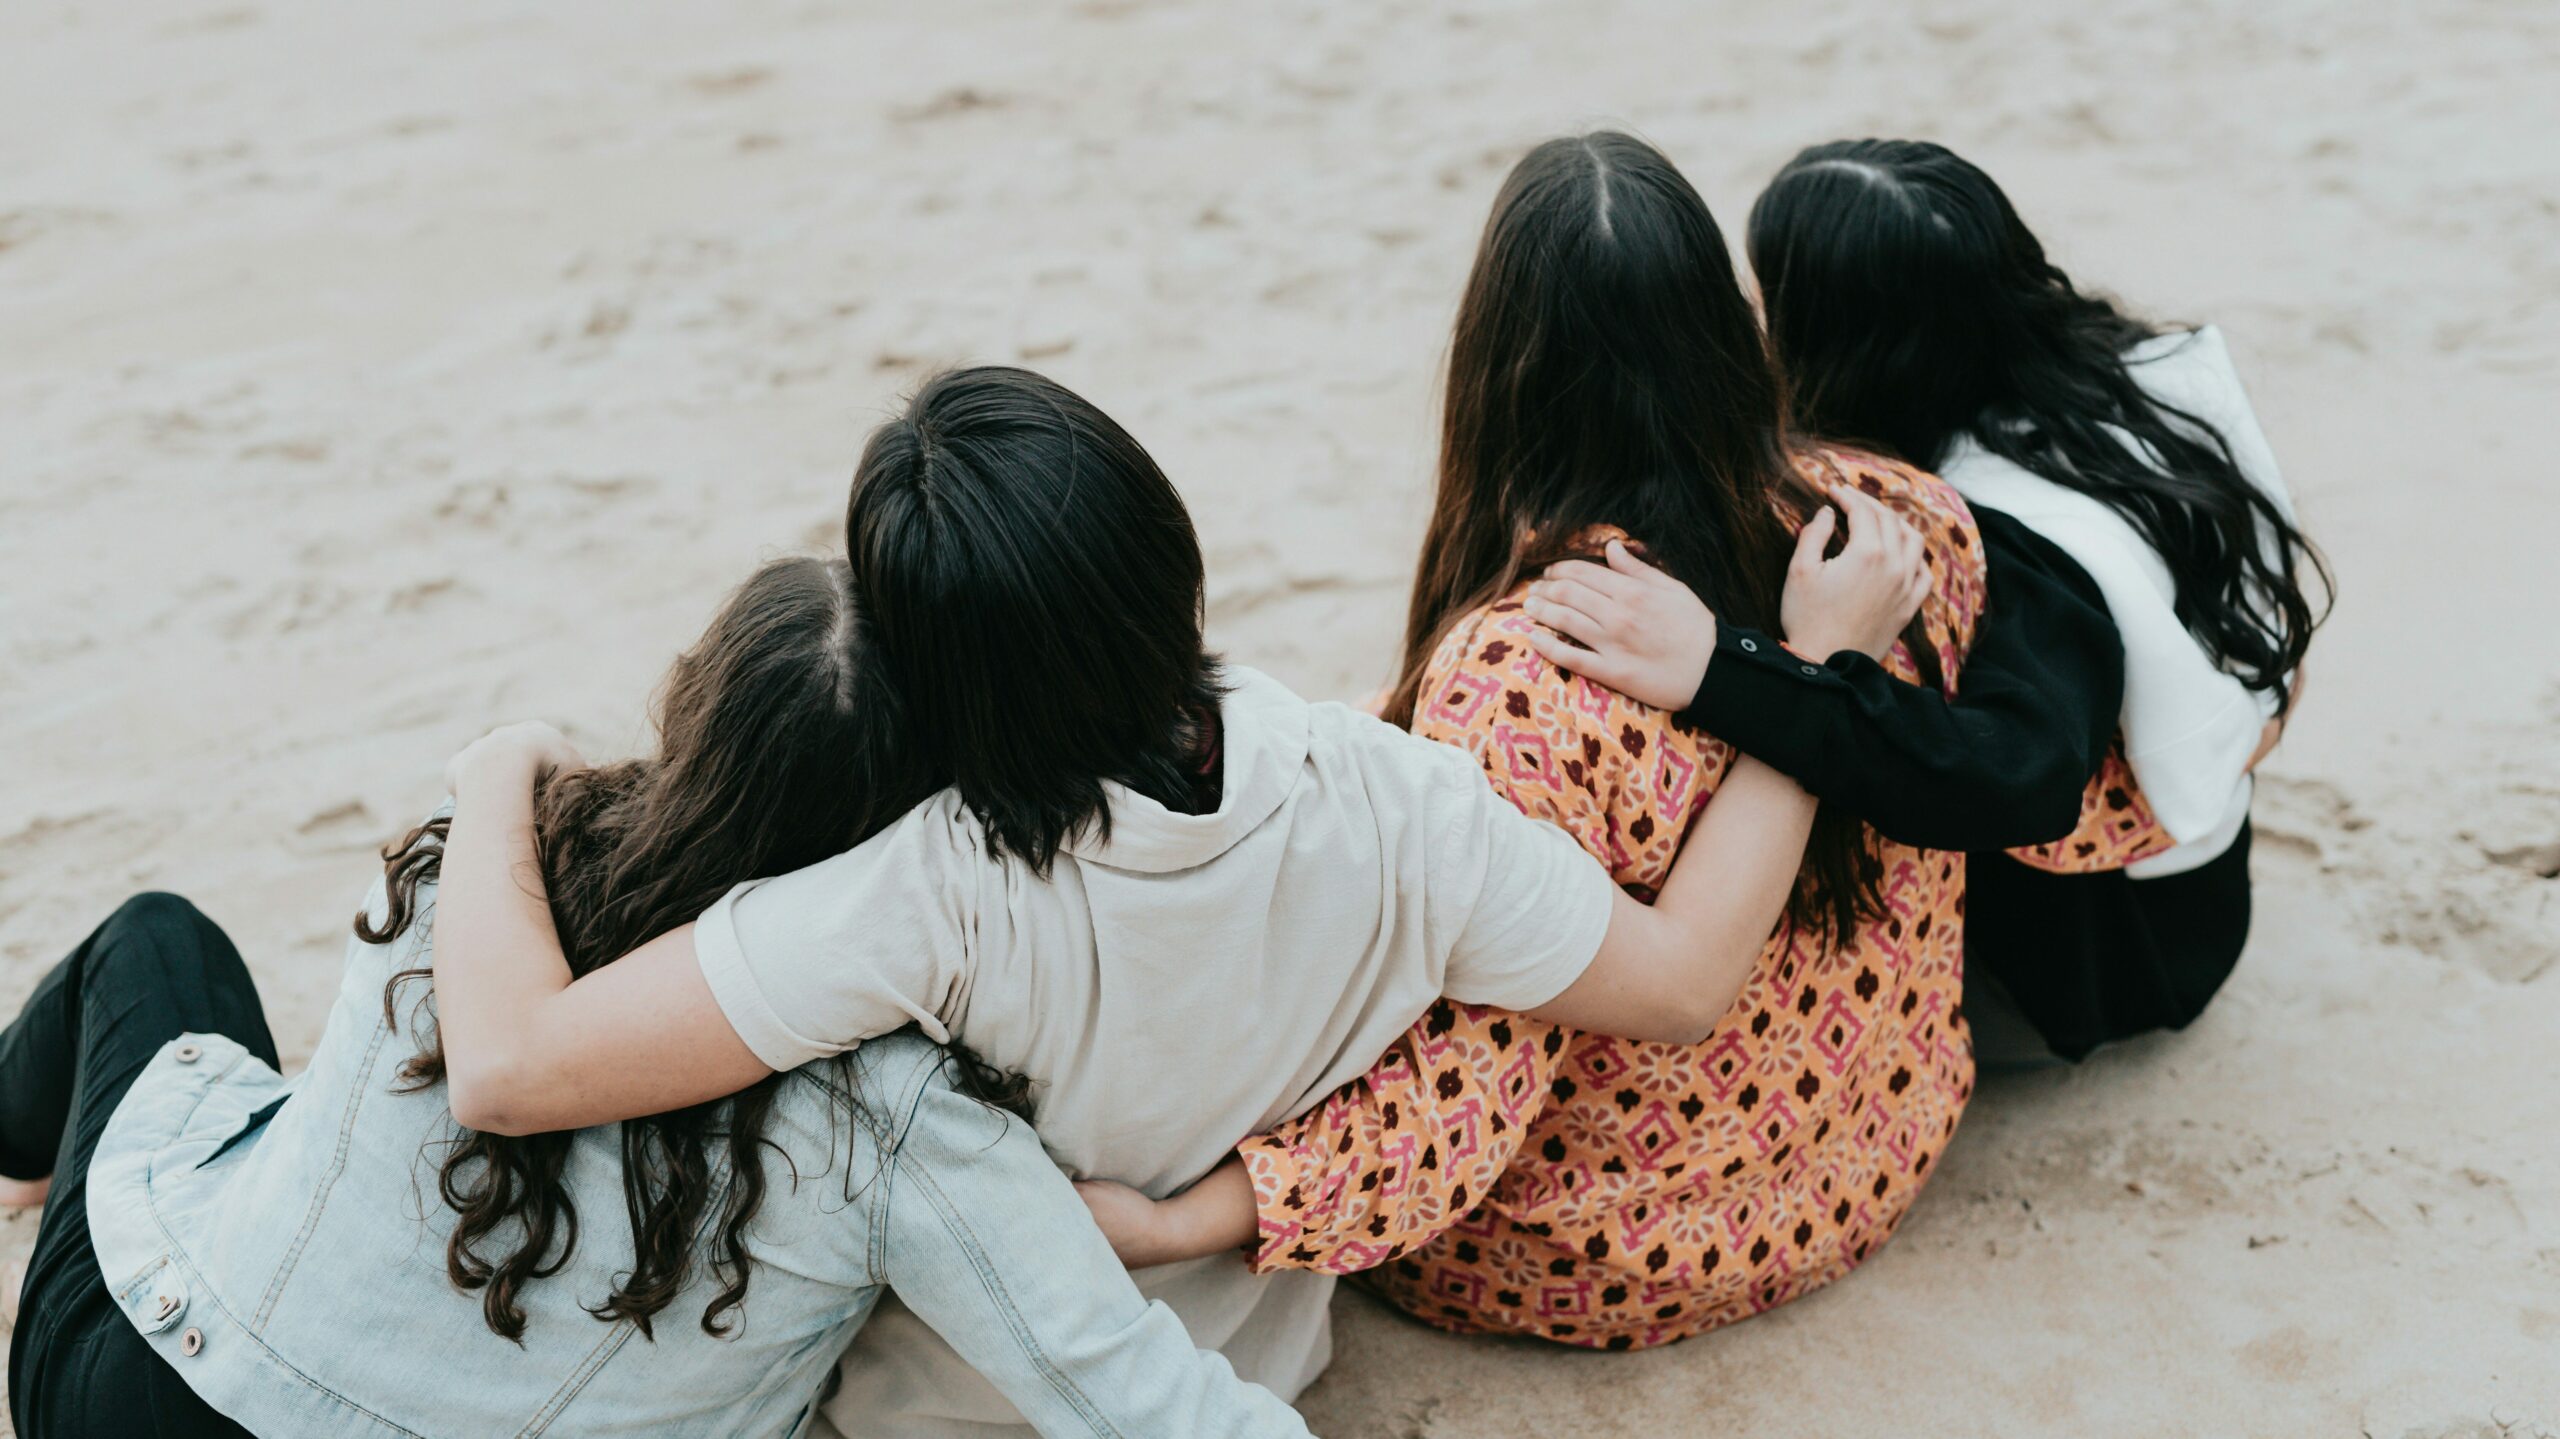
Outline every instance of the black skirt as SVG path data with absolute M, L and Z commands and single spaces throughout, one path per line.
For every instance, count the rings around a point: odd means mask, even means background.
M 2159 1030 L 2180 1030 L 2202 1012 L 2234 968 L 2246 941 L 2251 917 L 2250 829 L 2245 823 L 2228 851 L 2198 869 L 2139 881 L 2120 871 L 2062 875 L 2031 868 L 1999 852 L 1968 856 L 1965 956 L 1969 983 L 1986 978 L 1996 983 L 2056 1056 L 2076 1061 L 2104 1043 Z

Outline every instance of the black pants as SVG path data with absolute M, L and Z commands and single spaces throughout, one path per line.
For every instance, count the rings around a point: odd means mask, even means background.
M 2250 929 L 2249 829 L 2245 824 L 2229 850 L 2194 871 L 2138 881 L 2123 873 L 2057 874 L 2036 870 L 1998 853 L 1968 856 L 1965 953 L 1968 976 L 1994 979 L 2057 1056 L 2076 1061 L 2103 1043 L 2158 1030 L 2181 1029 L 2201 1013 L 2236 965 Z
M 47 976 L 0 1039 L 0 1176 L 54 1179 L 36 1238 L 9 1355 L 9 1400 L 20 1439 L 88 1439 L 99 1436 L 230 1436 L 248 1433 L 207 1407 L 143 1339 L 111 1299 L 91 1243 L 86 1210 L 86 1173 L 102 1131 L 141 1068 L 170 1039 L 185 1032 L 223 1034 L 272 1065 L 278 1058 L 254 985 L 236 949 L 219 928 L 181 897 L 147 893 L 127 902 Z

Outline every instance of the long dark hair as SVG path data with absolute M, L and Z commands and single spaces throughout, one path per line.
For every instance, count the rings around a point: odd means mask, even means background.
M 1202 644 L 1203 560 L 1181 497 L 1138 442 L 1093 404 L 1046 377 L 1019 369 L 981 366 L 939 374 L 869 440 L 854 479 L 847 515 L 848 550 L 881 660 L 910 707 L 914 742 L 984 823 L 991 848 L 1045 870 L 1064 843 L 1089 830 L 1108 835 L 1107 782 L 1116 782 L 1181 812 L 1196 808 L 1206 736 L 1222 693 L 1218 665 Z
M 693 919 L 739 882 L 804 867 L 849 848 L 925 797 L 931 784 L 901 759 L 894 696 L 862 659 L 860 629 L 844 563 L 795 558 L 766 565 L 733 594 L 701 640 L 675 662 L 657 701 L 657 754 L 545 777 L 536 790 L 536 851 L 551 913 L 572 973 L 582 975 Z M 622 1124 L 623 1191 L 637 1250 L 630 1269 L 592 1313 L 602 1320 L 634 1320 L 643 1332 L 689 1281 L 706 1216 L 712 1215 L 710 1267 L 720 1286 L 700 1320 L 707 1333 L 724 1333 L 749 1284 L 746 1233 L 767 1192 L 759 1151 L 777 1087 L 792 1077 L 777 1074 L 730 1098 Z M 525 1284 L 558 1273 L 574 1252 L 579 1224 L 563 1178 L 574 1135 L 561 1133 L 508 1137 L 463 1130 L 440 1161 L 439 1194 L 459 1217 L 447 1244 L 447 1271 L 459 1287 L 481 1290 L 485 1322 L 499 1335 L 520 1340 L 526 1319 L 518 1298 Z M 419 891 L 437 877 L 448 822 L 434 819 L 385 851 L 388 903 L 382 916 L 359 915 L 354 930 L 367 943 L 387 943 L 424 920 Z M 430 997 L 422 996 L 410 1019 L 419 1049 L 400 1071 L 404 1092 L 431 1087 L 445 1073 Z M 397 1027 L 401 992 L 431 977 L 424 967 L 394 974 L 383 992 L 386 1020 Z
M 2177 615 L 2215 661 L 2286 706 L 2286 684 L 2325 614 L 2332 580 L 2322 554 L 2239 468 L 2227 439 L 2203 419 L 2151 397 L 2126 364 L 2130 348 L 2167 332 L 2128 315 L 2106 296 L 2082 292 L 2046 254 L 1996 183 L 1979 168 L 1932 142 L 1869 139 L 1828 143 L 1803 150 L 1776 175 L 1751 210 L 1748 243 L 1776 353 L 1792 384 L 1797 425 L 1812 435 L 1880 444 L 1921 468 L 1938 469 L 1959 437 L 2113 508 L 2162 556 L 2175 580 Z M 2317 606 L 2303 585 L 2304 569 L 2321 579 Z
M 1789 459 L 1785 395 L 1717 224 L 1691 184 L 1658 150 L 1624 133 L 1602 132 L 1541 143 L 1515 166 L 1496 197 L 1461 302 L 1450 352 L 1437 492 L 1408 610 L 1401 677 L 1386 709 L 1390 721 L 1410 726 L 1425 672 L 1447 631 L 1466 614 L 1499 599 L 1598 524 L 1621 527 L 1730 623 L 1776 629 L 1792 537 L 1786 514 L 1804 520 L 1820 500 Z M 1880 870 L 1857 823 L 1826 811 L 1819 821 L 1790 915 L 1844 941 L 1862 913 L 1872 914 Z

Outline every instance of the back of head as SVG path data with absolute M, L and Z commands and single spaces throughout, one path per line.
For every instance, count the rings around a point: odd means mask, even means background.
M 857 843 L 924 798 L 932 788 L 903 743 L 895 701 L 870 659 L 845 562 L 795 558 L 766 565 L 733 593 L 702 638 L 673 664 L 658 700 L 655 755 L 546 777 L 536 790 L 535 847 L 553 919 L 572 972 L 583 975 L 694 919 L 737 883 L 811 865 Z M 638 1246 L 592 1314 L 650 1330 L 654 1319 L 687 1285 L 706 1245 L 717 1290 L 699 1321 L 708 1332 L 723 1332 L 748 1289 L 750 1258 L 744 1237 L 764 1199 L 763 1134 L 779 1075 L 729 1100 L 623 1124 L 623 1190 Z M 566 1268 L 579 1236 L 566 1178 L 573 1135 L 500 1136 L 467 1131 L 441 1151 L 439 1194 L 456 1213 L 445 1260 L 454 1284 L 481 1292 L 485 1323 L 501 1336 L 520 1337 L 526 1322 L 521 1290 Z M 446 821 L 435 820 L 387 851 L 389 911 L 357 920 L 359 938 L 386 943 L 420 920 L 419 890 L 439 872 Z M 410 1088 L 427 1088 L 443 1076 L 443 1057 L 425 1007 L 411 1012 L 419 1049 L 401 1071 Z M 424 967 L 394 974 L 384 987 L 385 1018 L 398 1025 L 400 995 L 430 975 Z
M 1787 163 L 1753 205 L 1747 240 L 1776 356 L 1787 374 L 1797 427 L 1816 437 L 1877 445 L 1923 468 L 1939 469 L 1963 436 L 2045 478 L 2091 495 L 2121 513 L 2167 561 L 2177 582 L 2179 612 L 2205 649 L 2256 687 L 2278 690 L 2305 650 L 2318 617 L 2294 571 L 2303 563 L 2327 577 L 2322 560 L 2282 511 L 2242 473 L 2222 437 L 2201 420 L 2153 399 L 2133 378 L 2126 352 L 2161 332 L 2071 283 L 1988 174 L 1942 146 L 1921 141 L 1864 139 L 1810 146 Z
M 1461 303 L 1449 360 L 1438 492 L 1407 621 L 1405 700 L 1439 633 L 1459 616 L 1510 588 L 1544 545 L 1568 541 L 1592 524 L 1617 524 L 1647 542 L 1658 560 L 1725 614 L 1747 623 L 1773 623 L 1787 545 L 1770 503 L 1791 475 L 1781 440 L 1784 405 L 1762 336 L 1717 225 L 1696 190 L 1659 150 L 1624 133 L 1603 132 L 1545 141 L 1516 164 L 1494 202 Z
M 1386 710 L 1389 720 L 1410 726 L 1422 679 L 1447 629 L 1571 548 L 1595 524 L 1622 527 L 1729 621 L 1773 628 L 1792 538 L 1779 509 L 1808 513 L 1810 497 L 1787 457 L 1783 391 L 1720 231 L 1699 194 L 1661 152 L 1627 134 L 1602 132 L 1541 143 L 1516 165 L 1496 198 L 1463 297 L 1451 349 L 1438 489 L 1408 615 L 1403 674 Z M 1855 819 L 1829 811 L 1819 818 L 1790 917 L 1842 939 L 1877 902 L 1874 863 Z
M 2048 269 L 2041 250 L 1990 177 L 1940 145 L 1906 140 L 1850 140 L 1809 147 L 1788 163 L 1753 204 L 1747 240 L 1774 351 L 1786 372 L 1797 423 L 1810 434 L 1874 444 L 1926 469 L 1938 467 L 1950 442 L 1997 398 L 2003 357 L 2035 342 L 2019 302 Z
M 571 968 L 582 974 L 689 920 L 740 881 L 802 868 L 850 848 L 924 798 L 932 787 L 910 751 L 893 688 L 874 660 L 846 562 L 795 557 L 766 564 L 734 591 L 702 638 L 673 664 L 657 698 L 658 753 L 652 758 L 554 777 L 540 792 L 537 827 L 552 905 Z
M 1107 781 L 1179 807 L 1192 786 L 1201 725 L 1219 701 L 1217 666 L 1202 644 L 1203 561 L 1181 498 L 1137 441 L 1096 407 L 1052 380 L 1017 368 L 985 367 L 948 372 L 926 383 L 899 417 L 876 430 L 862 456 L 847 511 L 848 550 L 882 663 L 903 697 L 920 753 L 980 817 L 996 850 L 1045 868 L 1065 842 L 1089 828 L 1108 831 Z

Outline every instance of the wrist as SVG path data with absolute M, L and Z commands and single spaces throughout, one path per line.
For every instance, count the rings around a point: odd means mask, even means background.
M 1133 1270 L 1180 1262 L 1214 1252 L 1219 1246 L 1209 1241 L 1206 1219 L 1184 1196 L 1152 1201 L 1139 1231 L 1123 1254 L 1124 1263 Z
M 1259 1220 L 1252 1177 L 1241 1162 L 1232 1158 L 1191 1189 L 1160 1206 L 1165 1231 L 1164 1238 L 1175 1258 L 1193 1258 L 1240 1248 L 1252 1242 L 1258 1234 Z
M 1686 698 L 1675 705 L 1668 707 L 1675 713 L 1684 713 L 1696 709 L 1706 692 L 1708 679 L 1714 671 L 1715 648 L 1711 647 L 1704 660 L 1697 668 L 1695 682 L 1689 686 Z
M 1858 650 L 1859 646 L 1844 636 L 1818 628 L 1810 628 L 1801 634 L 1790 634 L 1785 642 L 1786 648 L 1816 663 L 1826 663 L 1830 656 L 1845 650 Z
M 543 764 L 541 756 L 529 748 L 505 747 L 471 755 L 455 772 L 453 785 L 456 799 L 489 800 L 509 797 L 529 800 Z

